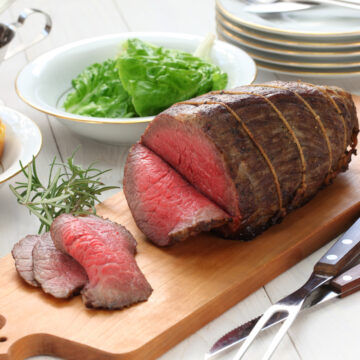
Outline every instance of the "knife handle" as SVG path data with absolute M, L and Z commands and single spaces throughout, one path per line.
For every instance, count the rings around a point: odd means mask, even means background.
M 337 241 L 327 252 L 316 264 L 314 268 L 314 272 L 318 274 L 329 276 L 336 276 L 341 272 L 342 268 L 352 261 L 354 257 L 360 253 L 360 217 Z
M 343 273 L 331 281 L 330 285 L 338 292 L 340 293 L 340 297 L 345 297 L 355 292 L 360 289 L 360 264 L 358 264 L 347 271 Z

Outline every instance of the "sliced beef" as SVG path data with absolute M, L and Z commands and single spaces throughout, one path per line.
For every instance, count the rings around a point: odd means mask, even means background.
M 208 231 L 222 225 L 230 220 L 230 216 L 200 193 L 158 156 L 150 150 L 140 144 L 135 144 L 131 151 L 125 169 L 125 175 L 124 192 L 138 226 L 151 241 L 160 246 L 168 245 L 204 231 Z
M 41 235 L 28 235 L 15 244 L 12 250 L 12 255 L 15 261 L 15 266 L 18 273 L 27 283 L 33 286 L 38 287 L 39 283 L 35 280 L 33 272 L 33 265 L 32 252 L 35 245 L 39 239 Z
M 336 87 L 317 86 L 300 82 L 272 82 L 267 84 L 244 86 L 228 91 L 218 91 L 176 104 L 158 115 L 150 124 L 141 139 L 141 144 L 155 153 L 192 184 L 194 188 L 232 216 L 232 221 L 218 229 L 222 236 L 243 239 L 251 238 L 260 233 L 272 224 L 280 221 L 288 212 L 304 204 L 314 196 L 321 187 L 330 183 L 340 171 L 345 171 L 355 150 L 358 125 L 355 107 L 350 94 Z M 140 182 L 134 183 L 135 175 L 130 171 L 126 171 L 124 181 L 130 209 L 138 208 L 139 197 L 134 194 L 142 191 Z M 145 228 L 144 222 L 161 223 L 161 218 L 154 219 L 140 211 L 132 212 L 139 227 Z M 147 198 L 155 197 L 157 203 L 162 205 L 167 202 L 168 192 L 164 189 L 159 193 L 157 187 L 153 187 L 154 193 L 149 189 Z M 136 157 L 137 146 L 130 151 L 126 167 L 139 168 L 143 160 Z M 152 177 L 152 168 L 145 167 L 139 177 Z
M 81 292 L 84 302 L 88 307 L 114 309 L 121 308 L 146 299 L 150 296 L 152 289 L 137 265 L 135 261 L 136 242 L 132 235 L 122 226 L 96 216 L 75 217 L 69 214 L 62 214 L 53 221 L 50 231 L 52 238 L 57 248 L 69 254 L 83 266 L 88 276 L 89 281 Z
M 50 233 L 48 232 L 41 236 L 35 245 L 32 253 L 33 259 L 33 273 L 36 280 L 41 286 L 44 292 L 49 294 L 57 298 L 68 298 L 78 293 L 83 288 L 87 281 L 87 276 L 85 271 L 79 263 L 67 254 L 57 249 L 52 241 Z

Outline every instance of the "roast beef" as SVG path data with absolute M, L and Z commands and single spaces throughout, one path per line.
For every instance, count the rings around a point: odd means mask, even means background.
M 39 239 L 41 235 L 28 235 L 15 244 L 12 250 L 12 255 L 15 261 L 15 266 L 18 273 L 27 283 L 33 286 L 38 287 L 39 283 L 35 280 L 33 270 L 33 265 L 32 252 L 35 245 Z
M 216 91 L 174 105 L 157 116 L 150 124 L 141 139 L 141 144 L 152 151 L 186 179 L 193 187 L 232 217 L 233 221 L 217 229 L 222 236 L 238 239 L 250 239 L 281 219 L 290 211 L 304 204 L 313 197 L 320 188 L 330 183 L 340 171 L 345 171 L 355 151 L 358 123 L 355 107 L 350 94 L 336 87 L 317 86 L 301 82 L 273 82 L 261 85 L 242 86 L 229 91 Z M 153 199 L 150 192 L 142 200 L 146 203 L 139 205 L 138 191 L 142 191 L 131 172 L 126 172 L 124 182 L 125 195 L 136 222 L 147 236 L 143 222 L 156 220 L 134 210 L 140 208 L 151 208 Z M 138 151 L 136 145 L 130 152 L 127 164 L 135 168 L 133 152 Z M 151 177 L 152 165 L 147 165 L 142 171 L 141 177 Z M 159 189 L 154 196 L 155 202 L 159 203 Z M 163 189 L 164 198 L 162 203 L 166 202 L 167 190 Z M 161 245 L 161 240 L 151 239 Z
M 80 290 L 87 283 L 87 276 L 85 270 L 70 256 L 56 248 L 52 240 L 49 232 L 48 232 L 39 237 L 32 252 L 33 262 L 33 273 L 36 280 L 41 286 L 44 292 L 49 294 L 57 298 L 68 298 L 78 293 Z
M 146 147 L 140 144 L 135 144 L 129 156 L 125 170 L 125 195 L 132 198 L 131 209 L 139 227 L 149 239 L 162 246 L 171 244 L 203 231 L 207 231 L 215 227 L 220 226 L 231 220 L 230 216 L 200 193 L 181 176 L 159 157 Z
M 96 216 L 76 217 L 70 214 L 62 214 L 53 221 L 50 231 L 53 240 L 57 248 L 69 254 L 81 264 L 87 273 L 89 281 L 81 292 L 85 305 L 89 307 L 113 309 L 131 305 L 136 302 L 145 300 L 150 296 L 152 289 L 137 265 L 134 258 L 136 250 L 136 241 L 130 233 L 122 226 Z

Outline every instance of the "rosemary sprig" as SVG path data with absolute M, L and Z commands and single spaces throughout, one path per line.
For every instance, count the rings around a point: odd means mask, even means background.
M 26 206 L 31 213 L 38 217 L 41 223 L 39 230 L 39 234 L 43 231 L 48 231 L 53 220 L 62 213 L 71 213 L 75 215 L 90 214 L 96 214 L 95 204 L 100 201 L 97 197 L 103 192 L 112 189 L 119 188 L 115 186 L 105 186 L 100 180 L 100 176 L 112 169 L 102 171 L 95 168 L 93 163 L 84 169 L 73 162 L 75 152 L 68 158 L 66 163 L 56 163 L 56 156 L 51 163 L 47 185 L 43 185 L 38 176 L 36 166 L 35 157 L 31 164 L 24 168 L 20 161 L 21 170 L 27 180 L 26 182 L 17 182 L 15 187 L 10 185 L 11 190 L 17 198 L 18 203 Z

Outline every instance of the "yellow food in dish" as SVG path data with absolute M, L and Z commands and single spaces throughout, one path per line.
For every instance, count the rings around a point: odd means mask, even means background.
M 1 156 L 3 151 L 5 140 L 5 125 L 0 119 L 0 158 Z

